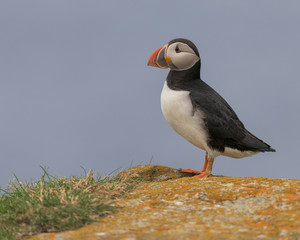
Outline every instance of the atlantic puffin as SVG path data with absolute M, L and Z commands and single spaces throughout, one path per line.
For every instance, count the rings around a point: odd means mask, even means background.
M 161 94 L 161 106 L 162 112 L 166 120 L 176 132 L 192 144 L 206 152 L 204 165 L 202 171 L 198 171 L 191 169 L 181 169 L 181 172 L 191 173 L 196 177 L 202 178 L 211 176 L 212 168 L 214 160 L 217 156 L 222 155 L 235 158 L 240 158 L 252 155 L 261 152 L 275 152 L 275 150 L 269 145 L 249 132 L 245 127 L 229 104 L 212 88 L 201 79 L 200 74 L 201 61 L 198 50 L 194 43 L 189 40 L 182 38 L 177 38 L 169 42 L 155 51 L 149 58 L 148 65 L 160 68 L 171 68 L 165 82 Z

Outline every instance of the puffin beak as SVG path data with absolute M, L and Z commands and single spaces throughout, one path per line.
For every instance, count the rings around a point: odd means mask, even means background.
M 147 65 L 150 66 L 161 68 L 167 68 L 169 67 L 167 61 L 165 60 L 169 58 L 166 56 L 166 52 L 168 45 L 169 44 L 167 44 L 162 47 L 156 50 L 150 57 Z

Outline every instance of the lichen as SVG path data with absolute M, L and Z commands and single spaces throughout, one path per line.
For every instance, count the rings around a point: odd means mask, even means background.
M 29 239 L 135 239 L 219 239 L 300 239 L 300 211 L 299 180 L 293 179 L 274 179 L 259 177 L 212 177 L 203 179 L 187 177 L 175 169 L 154 165 L 146 165 L 132 168 L 120 174 L 135 174 L 135 176 L 143 177 L 143 181 L 131 192 L 126 195 L 119 203 L 119 209 L 114 214 L 101 219 L 100 221 L 75 231 L 71 231 L 58 234 L 44 234 L 33 237 Z

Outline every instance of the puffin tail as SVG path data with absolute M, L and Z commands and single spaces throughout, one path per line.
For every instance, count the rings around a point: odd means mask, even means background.
M 276 152 L 276 150 L 274 149 L 269 145 L 248 131 L 246 137 L 242 140 L 243 144 L 247 146 L 247 147 L 253 151 L 266 152 Z
M 272 148 L 271 148 L 268 144 L 269 148 L 264 151 L 268 152 L 276 152 L 276 150 Z

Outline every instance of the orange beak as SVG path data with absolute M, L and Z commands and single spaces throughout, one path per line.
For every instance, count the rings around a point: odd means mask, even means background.
M 166 53 L 167 45 L 163 45 L 165 46 L 161 47 L 155 51 L 154 52 L 150 57 L 147 65 L 150 66 L 161 68 L 167 68 L 169 67 L 167 62 L 166 59 L 167 58 Z

